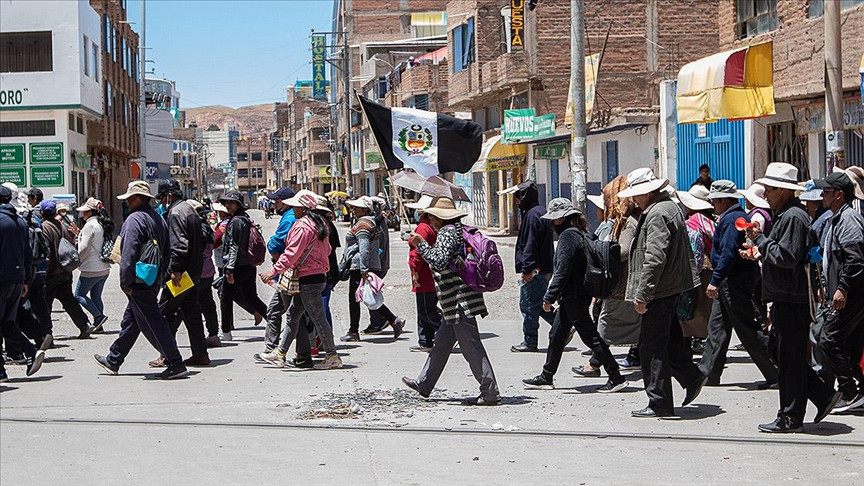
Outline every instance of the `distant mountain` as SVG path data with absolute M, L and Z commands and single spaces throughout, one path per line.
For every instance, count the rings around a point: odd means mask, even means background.
M 274 124 L 273 113 L 274 105 L 271 103 L 234 108 L 218 105 L 186 109 L 186 124 L 196 123 L 199 128 L 205 129 L 214 124 L 224 130 L 226 124 L 236 124 L 239 132 L 243 135 L 263 135 L 269 133 L 272 129 Z

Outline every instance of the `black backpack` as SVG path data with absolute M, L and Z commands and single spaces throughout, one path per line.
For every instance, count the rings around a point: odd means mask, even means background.
M 621 247 L 616 241 L 603 241 L 583 233 L 583 239 L 587 264 L 583 283 L 586 291 L 590 296 L 601 299 L 610 297 L 618 285 L 621 277 Z
M 40 225 L 33 221 L 33 210 L 28 210 L 24 218 L 27 224 L 29 236 L 28 240 L 31 248 L 32 262 L 35 265 L 46 262 L 50 254 L 50 245 L 47 237 L 44 233 Z

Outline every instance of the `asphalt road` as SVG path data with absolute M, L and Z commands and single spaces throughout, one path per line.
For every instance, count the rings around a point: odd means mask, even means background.
M 329 371 L 290 371 L 256 364 L 251 356 L 262 349 L 263 327 L 254 327 L 251 318 L 238 310 L 236 340 L 210 352 L 214 366 L 194 369 L 190 378 L 171 382 L 156 381 L 146 363 L 158 354 L 141 338 L 118 376 L 109 376 L 91 359 L 94 353 L 105 353 L 116 335 L 125 301 L 113 272 L 105 289 L 109 332 L 87 340 L 71 339 L 76 329 L 61 310 L 54 313 L 58 347 L 50 351 L 41 372 L 27 379 L 21 367 L 9 367 L 10 381 L 0 388 L 0 485 L 33 484 L 267 484 L 290 481 L 360 484 L 463 484 L 467 483 L 630 484 L 864 484 L 864 415 L 830 416 L 820 424 L 805 424 L 806 433 L 778 437 L 758 433 L 756 424 L 773 420 L 778 404 L 777 391 L 755 391 L 760 375 L 745 353 L 732 350 L 721 387 L 706 388 L 693 405 L 676 409 L 681 418 L 674 421 L 630 418 L 629 412 L 646 404 L 639 373 L 629 373 L 630 387 L 612 396 L 592 392 L 607 379 L 576 378 L 568 369 L 586 360 L 577 352 L 566 353 L 553 391 L 524 391 L 520 379 L 539 373 L 544 354 L 512 354 L 508 348 L 522 339 L 516 278 L 508 276 L 504 289 L 486 296 L 491 315 L 479 323 L 504 398 L 502 407 L 476 408 L 461 406 L 461 398 L 477 395 L 477 387 L 462 357 L 455 353 L 430 400 L 424 400 L 402 386 L 400 376 L 416 376 L 426 355 L 407 351 L 416 341 L 416 321 L 407 265 L 407 247 L 391 232 L 394 266 L 387 278 L 386 301 L 393 311 L 408 318 L 408 331 L 396 342 L 388 332 L 340 347 L 345 369 Z M 346 285 L 337 286 L 332 305 L 337 336 L 348 330 Z M 269 236 L 278 221 L 252 211 Z M 184 330 L 177 337 L 184 356 L 190 354 Z M 512 262 L 513 248 L 500 245 L 505 263 Z M 262 284 L 258 289 L 266 302 L 272 291 Z M 676 403 L 683 399 L 683 391 L 676 386 Z M 572 347 L 585 348 L 576 338 Z

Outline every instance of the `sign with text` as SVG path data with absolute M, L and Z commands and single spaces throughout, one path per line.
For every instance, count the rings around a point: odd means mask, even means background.
M 504 124 L 502 128 L 502 141 L 506 143 L 521 142 L 529 141 L 535 139 L 555 136 L 555 114 L 549 114 L 536 116 L 533 108 L 526 109 L 504 110 Z
M 825 105 L 823 101 L 822 103 L 814 103 L 792 107 L 798 135 L 802 135 L 814 133 L 820 133 L 825 131 Z M 843 106 L 843 121 L 845 129 L 857 129 L 864 128 L 864 106 L 858 97 L 844 99 Z
M 317 100 L 326 100 L 326 89 L 325 56 L 326 47 L 324 35 L 312 35 L 312 49 L 313 59 L 312 63 L 313 69 L 313 98 Z
M 64 184 L 64 170 L 63 166 L 39 166 L 30 168 L 30 175 L 31 185 L 35 187 L 62 187 Z
M 534 146 L 534 159 L 563 159 L 567 150 L 567 144 L 563 143 L 559 143 L 557 144 L 544 145 Z
M 525 4 L 524 0 L 511 0 L 510 37 L 510 44 L 511 50 L 524 49 L 524 10 Z
M 146 165 L 145 175 L 145 179 L 150 180 L 155 180 L 159 179 L 159 162 L 147 162 Z
M 597 73 L 600 63 L 600 53 L 585 57 L 585 90 L 586 124 L 590 122 L 592 118 L 596 92 Z M 568 95 L 568 100 L 565 112 L 565 126 L 570 127 L 573 123 L 574 104 L 572 99 L 569 95 L 572 91 L 572 85 Z
M 7 182 L 13 183 L 20 187 L 21 186 L 27 186 L 25 178 L 25 167 L 11 167 L 4 165 L 0 167 L 0 184 Z
M 535 129 L 533 138 L 541 138 L 550 137 L 555 135 L 555 113 L 547 114 L 546 115 L 536 116 L 534 120 L 534 127 Z
M 52 164 L 63 163 L 63 142 L 57 142 L 55 143 L 30 143 L 30 160 L 31 164 Z
M 0 147 L 0 162 L 3 166 L 20 165 L 25 165 L 25 144 L 2 144 Z

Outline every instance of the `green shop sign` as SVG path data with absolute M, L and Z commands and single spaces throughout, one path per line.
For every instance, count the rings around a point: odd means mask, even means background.
M 563 143 L 559 143 L 557 144 L 543 145 L 535 146 L 534 149 L 533 155 L 535 159 L 563 159 L 566 151 L 567 151 L 567 144 Z
M 25 165 L 25 144 L 2 144 L 0 147 L 0 164 L 7 165 Z
M 533 108 L 527 109 L 504 110 L 504 124 L 502 127 L 502 139 L 503 143 L 523 142 L 535 139 L 550 137 L 555 135 L 555 114 L 549 114 L 536 116 Z
M 52 164 L 63 163 L 63 142 L 57 142 L 55 143 L 30 143 L 30 160 L 31 164 Z
M 47 166 L 43 167 L 30 167 L 30 175 L 31 185 L 35 187 L 62 187 L 64 184 L 64 166 Z
M 0 183 L 10 182 L 15 184 L 18 186 L 27 186 L 25 178 L 25 167 L 9 167 L 5 166 L 0 167 Z

